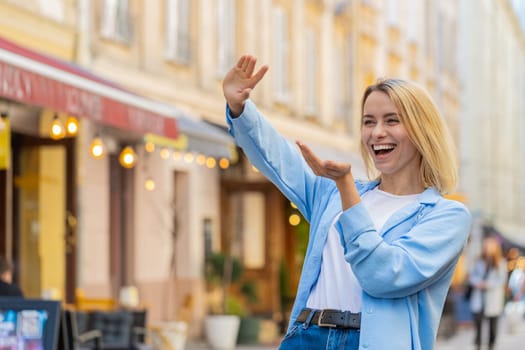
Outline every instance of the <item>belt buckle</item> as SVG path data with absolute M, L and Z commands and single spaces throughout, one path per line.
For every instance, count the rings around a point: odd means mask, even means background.
M 335 328 L 338 326 L 332 323 L 323 323 L 322 321 L 325 310 L 324 309 L 320 311 L 320 313 L 317 324 L 320 327 L 324 327 Z

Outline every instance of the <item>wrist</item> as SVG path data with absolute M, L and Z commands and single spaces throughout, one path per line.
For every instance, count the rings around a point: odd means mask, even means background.
M 244 107 L 244 101 L 241 103 L 232 103 L 228 102 L 228 106 L 230 111 L 230 115 L 232 118 L 236 118 L 240 116 L 242 114 Z

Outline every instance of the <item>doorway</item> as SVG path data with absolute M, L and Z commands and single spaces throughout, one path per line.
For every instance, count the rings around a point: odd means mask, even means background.
M 57 141 L 12 132 L 12 143 L 13 170 L 12 192 L 13 234 L 11 247 L 7 247 L 16 263 L 16 273 L 15 280 L 21 287 L 27 297 L 38 298 L 45 294 L 50 297 L 61 298 L 67 302 L 73 302 L 76 283 L 76 218 L 74 148 L 74 139 L 65 139 Z

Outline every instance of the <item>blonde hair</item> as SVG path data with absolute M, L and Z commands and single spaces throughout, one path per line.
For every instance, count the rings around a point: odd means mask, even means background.
M 455 151 L 450 133 L 437 107 L 427 92 L 421 87 L 415 83 L 399 79 L 380 79 L 373 85 L 368 86 L 363 95 L 361 109 L 362 115 L 366 100 L 373 91 L 380 91 L 387 94 L 398 110 L 400 120 L 406 129 L 409 137 L 421 155 L 420 175 L 425 187 L 434 187 L 442 194 L 450 193 L 455 189 L 457 178 L 457 169 L 456 160 L 454 155 Z M 371 178 L 376 171 L 371 156 L 361 141 L 361 152 L 368 173 Z

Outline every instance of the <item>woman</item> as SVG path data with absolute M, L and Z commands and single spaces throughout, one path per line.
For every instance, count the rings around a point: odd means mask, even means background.
M 481 254 L 474 265 L 469 277 L 469 281 L 473 288 L 470 300 L 470 305 L 474 320 L 476 332 L 475 338 L 475 342 L 477 349 L 481 349 L 482 337 L 482 325 L 485 318 L 489 323 L 489 349 L 493 349 L 496 340 L 498 325 L 498 320 L 502 313 L 504 308 L 507 274 L 507 263 L 503 256 L 501 244 L 495 237 L 489 237 L 484 239 Z
M 461 203 L 444 199 L 442 194 L 454 188 L 456 177 L 454 156 L 448 133 L 436 108 L 426 93 L 414 84 L 399 80 L 384 80 L 366 90 L 363 97 L 361 123 L 362 153 L 370 173 L 377 177 L 371 181 L 354 181 L 351 164 L 319 159 L 305 144 L 297 142 L 300 152 L 273 128 L 259 112 L 249 98 L 251 91 L 267 72 L 269 66 L 263 66 L 255 73 L 256 58 L 245 54 L 227 74 L 223 82 L 223 90 L 227 105 L 227 120 L 232 134 L 251 162 L 295 204 L 310 224 L 309 243 L 287 333 L 281 344 L 280 349 L 322 349 L 334 346 L 341 349 L 366 348 L 376 350 L 433 349 L 441 313 L 454 269 L 470 229 L 471 215 Z

